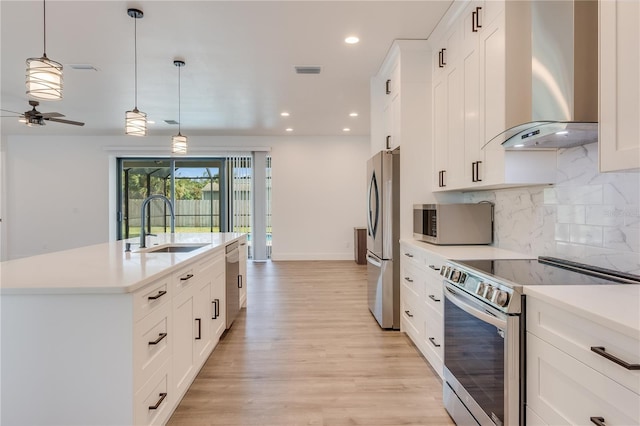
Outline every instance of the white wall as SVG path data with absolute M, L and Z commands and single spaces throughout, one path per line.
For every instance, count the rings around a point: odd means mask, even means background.
M 113 240 L 115 236 L 115 156 L 168 156 L 169 136 L 140 138 L 125 137 L 27 136 L 6 136 L 4 149 L 6 194 L 1 203 L 6 212 L 3 222 L 6 244 L 2 251 L 3 260 L 29 256 Z M 270 148 L 272 159 L 272 212 L 273 240 L 272 255 L 275 260 L 300 259 L 353 259 L 353 227 L 365 225 L 365 207 L 366 160 L 369 156 L 369 137 L 197 137 L 189 137 L 191 155 L 211 155 L 233 151 Z

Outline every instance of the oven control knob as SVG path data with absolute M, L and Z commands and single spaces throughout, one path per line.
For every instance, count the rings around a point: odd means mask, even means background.
M 476 290 L 476 294 L 480 296 L 483 296 L 485 291 L 485 283 L 481 282 L 479 283 L 478 284 Z
M 496 288 L 489 284 L 486 284 L 486 290 L 484 296 L 484 298 L 488 300 L 492 300 L 494 293 L 496 290 Z
M 509 293 L 506 293 L 508 292 L 502 290 L 498 290 L 496 295 L 495 302 L 498 306 L 503 307 L 507 306 L 509 301 Z

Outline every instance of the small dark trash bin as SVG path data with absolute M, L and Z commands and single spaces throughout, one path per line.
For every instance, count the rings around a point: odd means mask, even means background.
M 366 227 L 354 227 L 354 254 L 356 263 L 362 265 L 367 263 L 366 260 L 367 245 L 366 236 Z

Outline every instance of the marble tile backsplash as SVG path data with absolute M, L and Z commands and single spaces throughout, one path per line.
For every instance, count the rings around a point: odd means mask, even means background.
M 597 143 L 578 147 L 559 150 L 557 158 L 557 183 L 552 186 L 544 186 L 471 192 L 465 194 L 465 202 L 491 201 L 495 203 L 495 245 L 502 248 L 540 255 L 555 256 L 640 275 L 640 172 L 614 173 L 598 173 Z

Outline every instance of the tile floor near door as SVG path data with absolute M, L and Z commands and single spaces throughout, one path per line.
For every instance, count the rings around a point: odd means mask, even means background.
M 426 361 L 402 332 L 381 330 L 368 310 L 366 299 L 366 267 L 352 261 L 332 262 L 297 262 L 248 263 L 248 303 L 207 361 L 170 420 L 169 425 L 453 425 L 442 404 L 441 383 Z

